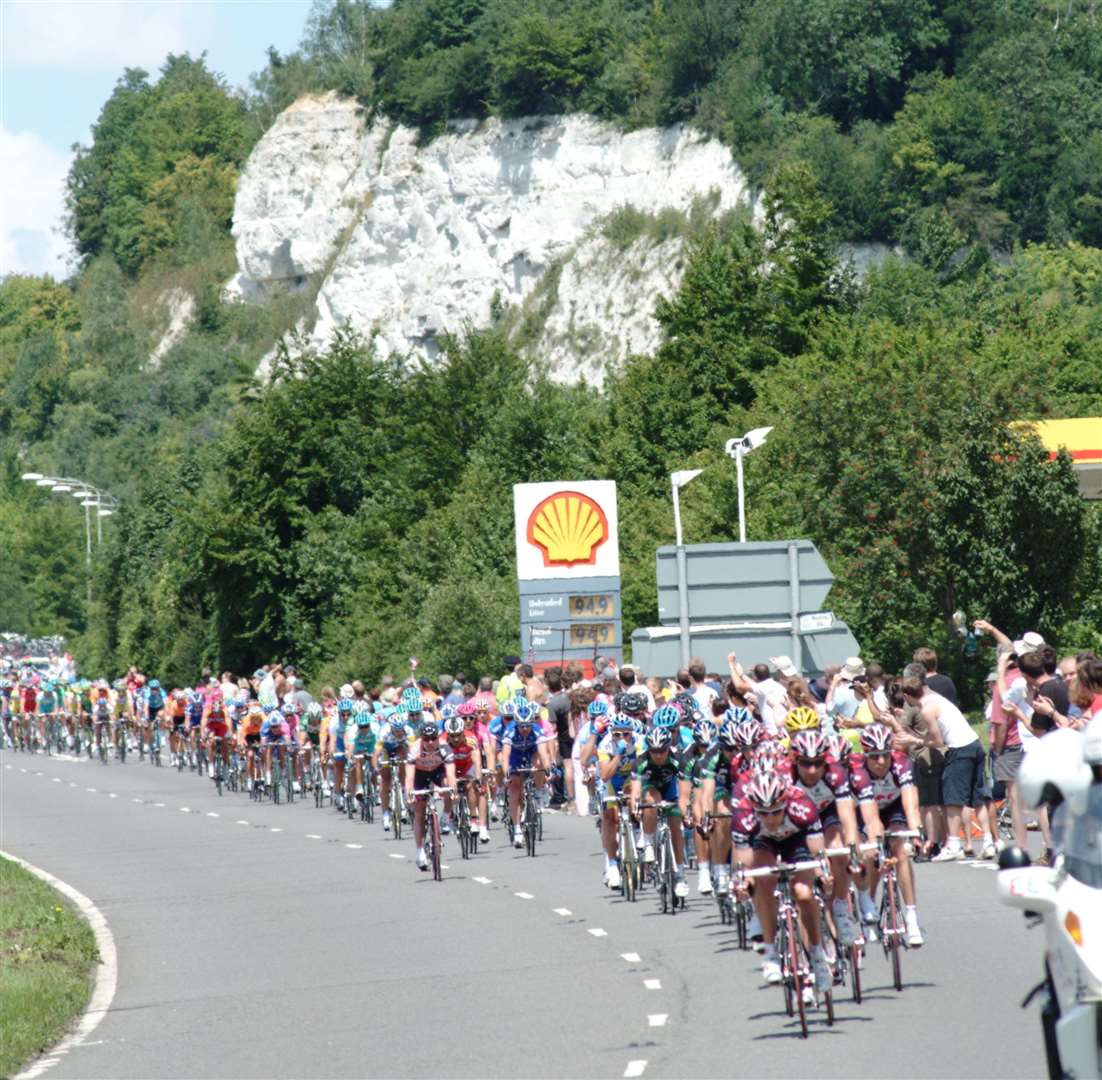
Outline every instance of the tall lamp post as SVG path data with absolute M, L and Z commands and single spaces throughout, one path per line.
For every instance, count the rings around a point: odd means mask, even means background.
M 85 481 L 70 477 L 59 477 L 33 472 L 22 473 L 22 480 L 34 483 L 37 487 L 48 488 L 53 494 L 68 494 L 78 499 L 84 510 L 86 539 L 85 554 L 88 605 L 91 605 L 91 567 L 92 545 L 91 512 L 94 507 L 96 514 L 96 543 L 102 543 L 102 518 L 111 516 L 118 508 L 118 500 L 112 495 Z
M 726 454 L 736 460 L 739 530 L 739 543 L 746 543 L 745 522 L 743 467 L 742 457 L 761 445 L 772 430 L 772 426 L 753 429 L 742 436 L 728 440 L 725 447 Z
M 681 667 L 688 667 L 691 648 L 690 643 L 687 580 L 687 559 L 683 539 L 680 511 L 679 490 L 698 476 L 702 469 L 678 471 L 670 474 L 674 514 L 677 573 L 678 580 Z

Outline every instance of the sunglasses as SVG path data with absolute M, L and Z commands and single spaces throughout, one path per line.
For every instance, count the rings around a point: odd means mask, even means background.
M 767 809 L 759 809 L 758 812 L 760 816 L 770 816 L 768 817 L 779 816 L 785 812 L 786 807 L 782 805 L 783 806 Z
M 797 764 L 809 768 L 819 766 L 825 766 L 825 758 L 819 757 L 815 758 L 797 757 Z
M 866 752 L 865 756 L 867 760 L 885 760 L 890 759 L 891 754 L 887 752 Z
M 422 736 L 422 740 L 432 741 L 436 741 L 439 737 L 437 733 L 432 735 L 426 735 Z

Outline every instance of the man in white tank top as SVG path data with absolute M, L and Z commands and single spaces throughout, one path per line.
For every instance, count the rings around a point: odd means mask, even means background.
M 945 757 L 942 778 L 942 794 L 947 822 L 947 845 L 934 861 L 955 861 L 964 857 L 960 835 L 964 805 L 977 809 L 983 805 L 984 760 L 981 742 L 957 706 L 944 697 L 925 686 L 923 680 L 908 676 L 901 682 L 901 690 L 908 701 L 918 706 L 929 728 L 930 744 L 944 749 Z

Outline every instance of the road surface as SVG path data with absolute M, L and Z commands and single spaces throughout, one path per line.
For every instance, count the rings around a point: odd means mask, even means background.
M 593 822 L 550 813 L 536 859 L 508 847 L 499 827 L 486 851 L 466 863 L 447 839 L 442 883 L 414 869 L 412 844 L 304 801 L 289 805 L 254 804 L 243 794 L 218 797 L 210 781 L 133 761 L 121 765 L 5 753 L 0 758 L 0 847 L 55 875 L 95 901 L 112 929 L 119 954 L 118 987 L 111 1010 L 90 1038 L 48 1069 L 46 1077 L 584 1077 L 1039 1077 L 1045 1072 L 1037 1010 L 1018 1007 L 1040 974 L 1040 939 L 1026 930 L 1019 914 L 996 903 L 991 864 L 921 865 L 918 908 L 929 941 L 904 956 L 905 993 L 892 991 L 882 952 L 869 952 L 861 1007 L 839 992 L 835 1028 L 813 1012 L 811 1038 L 801 1041 L 776 989 L 761 987 L 755 953 L 740 953 L 711 902 L 692 895 L 687 912 L 664 917 L 649 890 L 631 905 L 603 888 Z

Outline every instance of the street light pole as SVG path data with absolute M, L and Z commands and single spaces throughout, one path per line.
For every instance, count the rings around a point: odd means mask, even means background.
M 85 518 L 86 542 L 86 571 L 87 593 L 87 602 L 90 610 L 92 599 L 92 581 L 91 548 L 90 509 L 86 504 L 84 508 Z
M 681 666 L 688 667 L 691 652 L 687 576 L 687 556 L 683 542 L 680 512 L 679 489 L 700 474 L 701 469 L 676 471 L 670 475 L 674 514 L 679 606 L 679 622 Z
M 743 448 L 740 442 L 736 447 L 735 459 L 736 463 L 739 536 L 739 543 L 746 543 L 745 522 L 744 488 L 743 467 Z
M 772 427 L 760 427 L 747 432 L 744 436 L 732 438 L 726 443 L 725 452 L 736 461 L 737 494 L 739 527 L 739 543 L 746 543 L 744 482 L 743 469 L 743 456 L 760 446 L 773 429 Z

